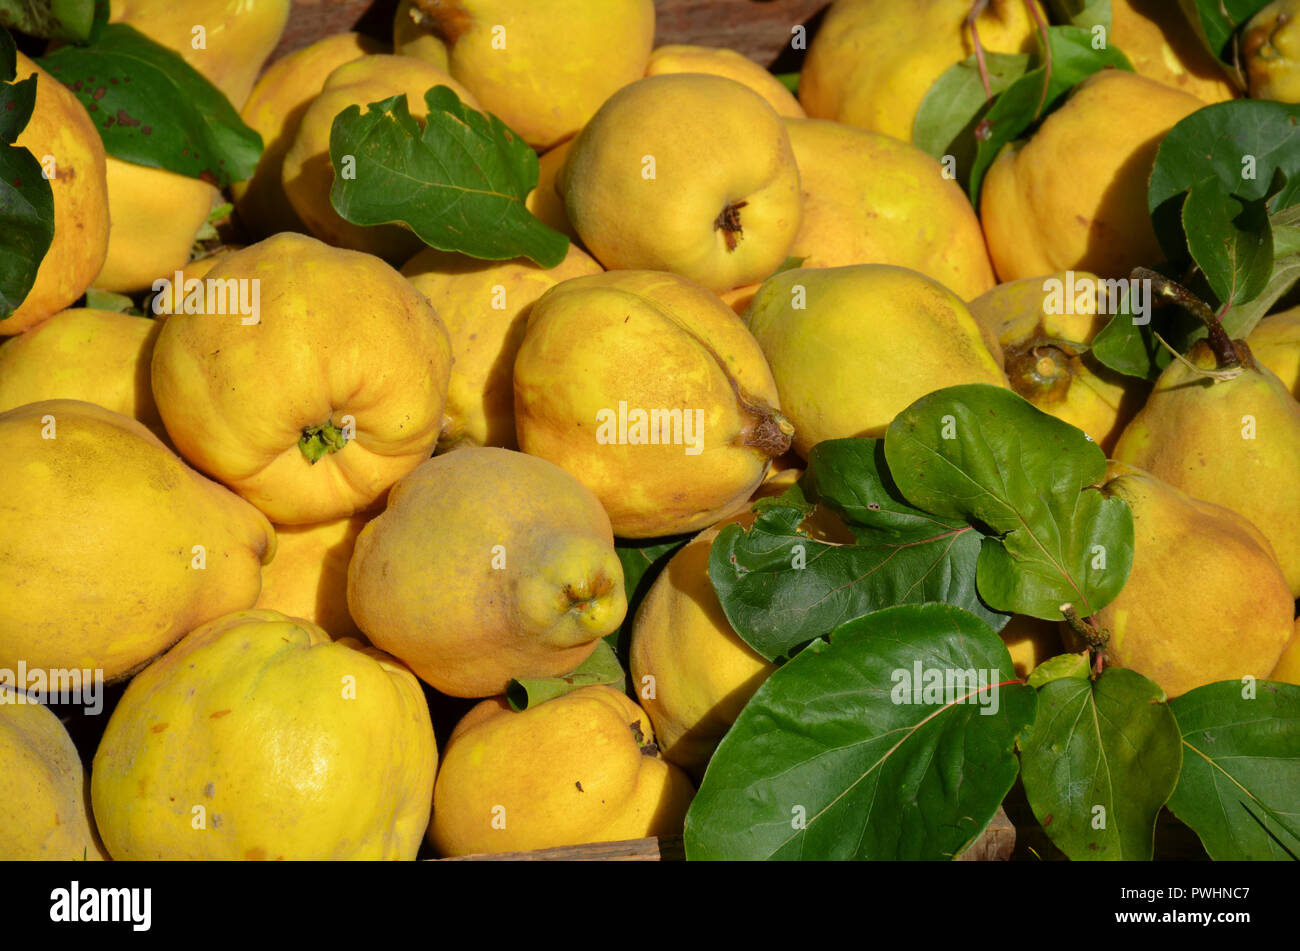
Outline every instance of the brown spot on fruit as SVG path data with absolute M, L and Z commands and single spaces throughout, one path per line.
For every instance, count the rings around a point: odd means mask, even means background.
M 215 719 L 223 717 L 232 711 L 229 709 L 223 709 L 210 714 L 210 718 Z
M 169 723 L 163 722 L 165 723 L 156 724 L 151 728 L 151 732 L 160 733 L 168 727 Z

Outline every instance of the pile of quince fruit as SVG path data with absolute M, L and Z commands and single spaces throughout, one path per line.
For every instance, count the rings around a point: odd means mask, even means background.
M 83 101 L 20 52 L 16 78 L 39 77 L 33 117 L 15 144 L 57 159 L 54 238 L 28 295 L 0 324 L 0 670 L 0 723 L 0 858 L 411 858 L 525 850 L 680 833 L 698 779 L 742 706 L 774 668 L 733 633 L 708 577 L 709 546 L 723 524 L 750 521 L 753 500 L 788 488 L 819 441 L 881 434 L 900 411 L 935 389 L 965 382 L 1007 387 L 1085 432 L 1114 459 L 1106 477 L 1135 510 L 1137 537 L 1130 585 L 1107 613 L 1114 662 L 1144 672 L 1173 696 L 1250 664 L 1300 684 L 1294 601 L 1300 587 L 1300 309 L 1277 308 L 1235 352 L 1245 370 L 1228 381 L 1197 378 L 1217 357 L 1204 345 L 1154 385 L 1108 371 L 1085 351 L 1107 318 L 1088 302 L 1074 316 L 1045 313 L 1045 279 L 1119 276 L 1162 260 L 1144 195 L 1160 137 L 1203 105 L 1242 96 L 1171 5 L 1112 0 L 1113 37 L 1136 71 L 1103 70 L 991 166 L 978 211 L 940 163 L 910 142 L 913 119 L 931 83 L 973 51 L 968 0 L 836 0 L 811 40 L 795 96 L 765 68 L 729 49 L 655 44 L 653 0 L 402 0 L 388 41 L 347 31 L 265 64 L 289 20 L 290 0 L 113 0 L 110 17 L 173 49 L 221 91 L 265 145 L 254 176 L 230 187 L 109 156 Z M 338 114 L 403 93 L 417 118 L 435 85 L 501 120 L 540 156 L 528 211 L 573 241 L 557 267 L 435 250 L 401 224 L 358 226 L 335 210 L 331 125 Z M 1282 0 L 1261 40 L 1252 95 L 1300 100 L 1300 4 Z M 32 671 L 102 674 L 108 706 L 68 728 L 33 693 Z M 220 282 L 257 311 L 166 314 L 148 306 L 157 280 Z M 975 21 L 985 51 L 1031 52 L 1042 7 L 992 0 Z M 1063 649 L 1057 624 L 1018 617 L 1001 633 L 1021 674 Z M 691 537 L 640 592 L 626 591 L 623 548 L 668 536 Z M 578 676 L 621 630 L 628 680 Z M 1259 420 L 1262 450 L 1246 459 L 1227 443 L 1244 412 Z M 539 681 L 552 693 L 519 705 L 506 691 Z M 820 512 L 810 529 L 831 540 L 844 530 Z M 191 45 L 193 25 L 206 24 L 206 47 Z

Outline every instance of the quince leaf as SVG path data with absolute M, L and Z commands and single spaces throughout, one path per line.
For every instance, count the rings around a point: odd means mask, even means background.
M 330 136 L 330 157 L 336 174 L 330 196 L 334 209 L 346 220 L 362 226 L 404 223 L 429 246 L 482 259 L 502 260 L 525 256 L 546 269 L 562 262 L 570 245 L 567 236 L 543 224 L 527 210 L 524 201 L 539 179 L 537 153 L 495 116 L 485 115 L 463 104 L 452 89 L 438 85 L 425 93 L 428 115 L 422 126 L 410 115 L 405 93 L 370 105 L 364 115 L 355 104 L 335 117 Z
M 1183 11 L 1188 14 L 1196 31 L 1209 50 L 1216 58 L 1220 58 L 1236 30 L 1271 0 L 1180 0 Z
M 155 42 L 126 24 L 107 24 L 91 46 L 63 46 L 39 60 L 40 65 L 68 87 L 88 110 L 109 154 L 126 162 L 164 169 L 221 187 L 253 177 L 262 149 L 261 137 L 244 123 L 225 95 L 173 51 Z
M 737 525 L 725 527 L 711 546 L 709 574 L 729 622 L 746 644 L 770 661 L 781 657 L 851 619 L 897 604 L 945 602 L 968 610 L 997 630 L 1009 619 L 981 602 L 975 585 L 981 535 L 966 521 L 938 518 L 908 503 L 894 484 L 884 461 L 883 442 L 875 439 L 828 439 L 812 448 L 804 477 L 779 498 L 762 500 L 755 506 L 756 518 L 748 532 Z M 821 504 L 836 514 L 853 535 L 853 543 L 818 539 L 800 526 Z
M 1168 807 L 1176 816 L 1196 832 L 1210 857 L 1216 860 L 1300 859 L 1300 686 L 1266 681 L 1252 682 L 1250 691 L 1243 682 L 1225 681 L 1199 687 L 1173 700 L 1170 705 L 1180 728 L 1183 748 L 1182 770 Z
M 1091 673 L 1091 664 L 1090 651 L 1061 654 L 1050 658 L 1038 665 L 1029 675 L 1027 682 L 1031 687 L 1040 688 L 1053 681 L 1061 678 L 1088 679 Z
M 54 211 L 52 190 L 40 164 L 28 149 L 13 144 L 30 119 L 35 100 L 37 79 L 32 75 L 15 82 L 0 82 L 0 320 L 10 317 L 27 296 L 34 284 L 39 267 L 52 242 L 54 234 Z M 0 61 L 7 57 L 10 65 L 6 75 L 13 76 L 14 48 L 12 38 L 0 28 Z
M 978 594 L 993 609 L 1061 621 L 1060 605 L 1070 602 L 1082 617 L 1093 614 L 1114 599 L 1127 581 L 1133 553 L 1133 518 L 1125 502 L 1105 496 L 1095 488 L 1105 474 L 1105 454 L 1080 430 L 1043 412 L 1010 390 L 983 383 L 949 387 L 920 398 L 895 418 L 885 437 L 885 458 L 901 492 L 913 505 L 941 517 L 966 520 L 984 527 L 977 573 Z
M 1053 679 L 1038 689 L 1038 714 L 1019 742 L 1023 783 L 1030 806 L 1050 840 L 1073 860 L 1151 860 L 1157 817 L 1177 784 L 1182 757 L 1178 723 L 1160 686 L 1132 670 L 1110 667 L 1095 679 L 1066 676 Z
M 666 540 L 653 540 L 641 543 L 627 540 L 616 540 L 615 550 L 623 569 L 625 593 L 628 607 L 623 623 L 603 639 L 625 666 L 630 664 L 630 641 L 633 621 L 638 607 L 653 583 L 673 555 L 691 539 L 691 534 Z
M 1091 28 L 1100 25 L 1109 33 L 1112 25 L 1112 13 L 1110 0 L 1050 0 L 1050 8 L 1055 18 L 1078 27 Z
M 973 55 L 947 69 L 934 83 L 923 98 L 915 118 L 912 133 L 912 143 L 941 162 L 950 154 L 955 160 L 958 181 L 965 185 L 974 159 L 976 143 L 974 130 L 992 103 L 987 97 L 979 73 L 976 57 Z M 990 88 L 994 96 L 1002 92 L 1029 69 L 1030 57 L 1026 54 L 985 53 L 985 61 L 990 80 Z
M 1017 679 L 1007 649 L 994 632 L 975 616 L 947 604 L 895 606 L 846 623 L 781 666 L 759 687 L 715 752 L 686 818 L 684 841 L 687 859 L 944 860 L 959 856 L 985 829 L 1017 776 L 1014 739 L 1035 717 L 1036 693 Z
M 1216 179 L 1206 179 L 1191 188 L 1183 205 L 1183 224 L 1192 258 L 1201 269 L 1219 300 L 1229 305 L 1252 300 L 1265 289 L 1273 269 L 1273 242 L 1264 199 L 1243 201 L 1224 191 Z
M 74 43 L 92 42 L 107 22 L 110 14 L 110 0 L 46 0 L 40 3 L 29 0 L 0 0 L 0 27 L 11 28 L 28 35 Z
M 621 691 L 626 690 L 626 680 L 624 671 L 612 648 L 605 640 L 601 640 L 588 658 L 572 672 L 558 677 L 513 679 L 507 685 L 505 696 L 512 709 L 518 712 L 586 687 L 602 685 L 609 686 Z

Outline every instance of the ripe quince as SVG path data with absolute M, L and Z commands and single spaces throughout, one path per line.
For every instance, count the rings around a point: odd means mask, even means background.
M 275 559 L 263 568 L 261 593 L 253 608 L 271 610 L 310 621 L 323 629 L 335 640 L 363 637 L 347 608 L 347 573 L 357 537 L 368 520 L 364 514 L 310 525 L 276 526 L 277 548 Z
M 1260 321 L 1246 338 L 1246 342 L 1257 362 L 1271 371 L 1294 397 L 1300 400 L 1300 305 L 1288 310 L 1269 316 Z
M 805 112 L 791 92 L 769 71 L 747 57 L 731 49 L 683 44 L 670 44 L 658 47 L 652 51 L 646 71 L 647 76 L 678 73 L 701 73 L 722 76 L 740 82 L 759 94 L 783 117 L 804 118 Z
M 485 699 L 460 720 L 446 745 L 434 793 L 434 810 L 428 838 L 443 856 L 519 851 L 680 833 L 694 790 L 686 774 L 660 756 L 649 719 L 633 701 L 610 687 L 598 686 L 581 689 L 517 713 L 501 698 Z
M 1206 104 L 1230 100 L 1236 97 L 1236 90 L 1218 62 L 1201 41 L 1187 16 L 1181 11 L 1173 9 L 1168 0 L 1109 0 L 1111 19 L 1110 42 L 1124 53 L 1137 73 L 1193 95 Z
M 449 70 L 449 57 L 446 43 L 432 31 L 433 21 L 411 0 L 400 0 L 395 13 L 393 27 L 393 52 L 399 55 L 413 56 L 427 61 L 445 71 Z
M 1290 103 L 1300 102 L 1300 3 L 1295 0 L 1274 0 L 1256 13 L 1246 25 L 1241 36 L 1241 54 L 1247 73 L 1249 93 L 1252 98 L 1261 98 Z

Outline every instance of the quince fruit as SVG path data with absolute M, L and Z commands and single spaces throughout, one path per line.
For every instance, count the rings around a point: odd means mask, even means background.
M 0 481 L 9 488 L 0 513 L 0 589 L 9 593 L 0 605 L 0 668 L 14 669 L 20 659 L 30 667 L 101 669 L 107 681 L 128 675 L 193 628 L 222 614 L 252 606 L 259 593 L 261 565 L 274 556 L 275 538 L 271 525 L 257 510 L 232 493 L 192 471 L 139 422 L 90 403 L 52 399 L 0 413 L 0 438 L 7 449 L 0 457 Z
M 534 303 L 514 366 L 515 421 L 520 449 L 560 465 L 595 493 L 608 513 L 617 537 L 643 538 L 697 531 L 739 510 L 768 473 L 769 462 L 789 448 L 791 426 L 779 412 L 775 384 L 757 342 L 715 294 L 677 275 L 651 271 L 615 271 L 570 279 L 549 290 Z
M 373 256 L 328 246 L 308 236 L 284 233 L 226 256 L 207 274 L 207 282 L 243 296 L 239 308 L 208 295 L 220 311 L 168 316 L 156 342 L 152 364 L 152 389 L 167 431 L 182 455 L 256 505 L 278 524 L 309 524 L 359 513 L 381 505 L 389 487 L 430 455 L 440 432 L 451 361 L 447 332 L 425 298 L 396 271 Z M 256 290 L 259 313 L 248 318 L 237 313 Z
M 352 638 L 360 640 L 362 636 L 347 608 L 347 573 L 357 537 L 368 520 L 364 514 L 310 525 L 292 526 L 276 526 L 277 550 L 274 560 L 263 568 L 261 593 L 253 608 L 273 610 L 310 621 L 323 629 L 334 639 Z
M 443 856 L 519 851 L 680 833 L 694 790 L 686 774 L 660 756 L 648 716 L 631 700 L 610 687 L 598 686 L 581 689 L 517 713 L 501 698 L 487 699 L 470 710 L 457 725 L 447 743 L 434 792 L 434 809 L 428 837 Z
M 393 52 L 426 60 L 444 71 L 449 71 L 450 66 L 447 44 L 431 31 L 433 22 L 412 0 L 399 0 L 393 24 Z
M 411 672 L 381 652 L 334 641 L 312 623 L 271 611 L 238 611 L 201 626 L 132 680 L 112 714 L 92 763 L 91 795 L 95 818 L 108 852 L 117 860 L 150 859 L 415 859 L 428 821 L 438 754 L 424 692 Z
M 622 88 L 604 104 L 575 140 L 559 182 L 569 216 L 585 246 L 606 268 L 669 270 L 719 292 L 767 277 L 783 263 L 799 230 L 802 204 L 798 171 L 788 135 L 778 115 L 759 94 L 732 79 L 702 74 L 672 74 L 647 77 Z
M 1111 19 L 1110 41 L 1125 54 L 1136 73 L 1193 95 L 1207 104 L 1230 100 L 1236 97 L 1236 90 L 1214 56 L 1207 50 L 1187 17 L 1166 0 L 1109 0 Z
M 558 187 L 558 181 L 574 139 L 569 139 L 540 155 L 538 183 L 526 198 L 525 205 L 528 211 L 548 226 L 567 235 L 573 243 L 579 243 L 580 239 L 570 220 Z
M 105 151 L 98 132 L 82 103 L 61 83 L 21 53 L 17 54 L 15 82 L 37 75 L 35 104 L 29 122 L 16 139 L 16 145 L 28 149 L 49 175 L 54 211 L 54 237 L 39 266 L 34 284 L 12 315 L 0 322 L 0 335 L 16 334 L 65 309 L 83 295 L 101 269 L 106 256 L 110 230 Z
M 425 462 L 394 487 L 386 510 L 367 524 L 358 537 L 348 572 L 348 604 L 352 617 L 372 643 L 402 659 L 423 680 L 452 697 L 483 697 L 504 692 L 511 678 L 552 677 L 570 673 L 592 653 L 599 639 L 618 627 L 627 611 L 622 568 L 615 551 L 609 521 L 596 498 L 573 477 L 545 460 L 498 448 L 463 448 Z
M 945 178 L 938 163 L 921 150 L 889 136 L 830 121 L 788 119 L 784 121 L 796 157 L 803 193 L 803 222 L 788 255 L 806 268 L 831 267 L 868 263 L 897 265 L 924 273 L 968 300 L 994 287 L 993 273 L 980 224 L 968 199 L 956 181 Z
M 432 32 L 446 43 L 450 74 L 470 90 L 486 110 L 496 115 L 533 147 L 544 150 L 577 133 L 614 91 L 644 75 L 655 31 L 655 6 L 652 0 L 533 0 L 522 4 L 512 0 L 414 0 Z
M 647 76 L 678 73 L 701 73 L 722 76 L 739 82 L 761 95 L 782 117 L 805 118 L 806 114 L 794 96 L 773 74 L 742 54 L 730 49 L 670 43 L 652 50 L 646 71 Z
M 980 215 L 996 273 L 1004 283 L 1068 269 L 1086 270 L 1107 278 L 1127 278 L 1133 268 L 1164 259 L 1147 210 L 1147 186 L 1161 139 L 1176 123 L 1205 105 L 1196 97 L 1134 73 L 1107 68 L 1076 85 L 1065 104 L 1048 116 L 1027 141 L 1006 144 L 990 167 L 982 187 Z
M 1291 103 L 1300 102 L 1300 3 L 1295 0 L 1274 0 L 1256 13 L 1246 25 L 1241 36 L 1241 56 L 1245 66 L 1250 97 Z
M 1271 371 L 1294 397 L 1300 400 L 1300 306 L 1267 317 L 1260 321 L 1245 339 L 1256 362 Z
M 1297 617 L 1295 633 L 1269 677 L 1271 680 L 1300 685 L 1300 618 Z

